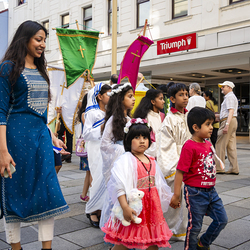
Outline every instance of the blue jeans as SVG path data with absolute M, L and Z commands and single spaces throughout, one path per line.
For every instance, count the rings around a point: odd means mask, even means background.
M 185 242 L 185 250 L 196 250 L 197 246 L 198 236 L 200 232 L 202 227 L 203 217 L 206 215 L 210 216 L 213 220 L 209 226 L 206 232 L 200 238 L 201 242 L 205 247 L 209 247 L 212 243 L 217 237 L 221 231 L 226 226 L 228 219 L 222 201 L 218 195 L 214 187 L 209 189 L 192 187 L 185 184 L 184 189 L 184 196 L 186 201 L 186 205 L 188 210 L 188 224 L 186 237 Z

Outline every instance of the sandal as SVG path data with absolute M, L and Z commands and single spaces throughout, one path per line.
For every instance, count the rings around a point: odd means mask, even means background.
M 88 197 L 90 196 L 86 196 L 83 198 L 81 194 L 80 197 L 80 198 L 82 202 L 88 202 L 90 198 Z
M 89 213 L 91 214 L 86 214 L 86 215 L 89 220 L 91 225 L 96 228 L 99 228 L 99 218 L 98 221 L 94 221 L 91 219 L 91 215 L 95 215 L 98 219 L 97 213 Z

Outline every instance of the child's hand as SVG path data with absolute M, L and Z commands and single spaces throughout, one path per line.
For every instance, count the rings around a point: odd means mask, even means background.
M 136 215 L 136 212 L 131 208 L 129 206 L 125 206 L 127 207 L 123 208 L 123 215 L 125 220 L 129 222 L 131 221 L 134 222 L 134 218 L 133 215 L 137 216 Z
M 171 199 L 170 206 L 175 209 L 179 207 L 180 207 L 180 200 L 179 196 L 178 196 L 174 194 Z

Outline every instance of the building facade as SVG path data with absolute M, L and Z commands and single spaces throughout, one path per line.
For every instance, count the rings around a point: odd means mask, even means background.
M 8 6 L 7 2 L 1 1 L 0 2 L 0 24 L 1 22 L 0 29 L 0 49 L 0 60 L 2 59 L 8 46 Z
M 221 102 L 222 98 L 217 84 L 228 79 L 236 84 L 235 93 L 239 101 L 238 120 L 239 125 L 238 134 L 249 134 L 249 88 L 250 76 L 249 72 L 250 52 L 250 0 L 117 0 L 118 7 L 117 50 L 117 71 L 127 48 L 142 30 L 144 20 L 148 18 L 149 28 L 146 35 L 156 41 L 145 54 L 141 61 L 140 70 L 152 84 L 165 84 L 171 81 L 189 83 L 198 81 L 204 90 L 212 90 L 215 98 Z M 77 0 L 73 1 L 63 0 L 28 0 L 24 3 L 19 5 L 19 1 L 12 0 L 9 4 L 9 40 L 20 23 L 28 19 L 40 22 L 48 29 L 49 33 L 47 44 L 46 57 L 49 65 L 63 66 L 55 31 L 51 29 L 62 26 L 76 29 L 75 20 L 79 21 L 80 29 L 92 29 L 104 32 L 100 36 L 97 58 L 93 72 L 95 80 L 108 80 L 111 73 L 111 54 L 112 42 L 111 38 L 112 16 L 112 0 Z M 157 54 L 157 41 L 189 34 L 195 33 L 196 41 L 196 48 L 161 54 Z

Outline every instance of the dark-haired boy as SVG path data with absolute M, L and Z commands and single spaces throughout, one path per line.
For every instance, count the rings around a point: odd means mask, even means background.
M 214 151 L 212 149 L 212 144 L 204 139 L 212 137 L 211 136 L 213 128 L 212 124 L 215 119 L 214 113 L 206 108 L 196 107 L 189 112 L 187 120 L 189 129 L 193 137 L 184 144 L 177 167 L 177 171 L 175 176 L 174 189 L 174 194 L 171 200 L 170 207 L 177 208 L 179 204 L 182 181 L 185 183 L 184 190 L 184 194 L 188 211 L 188 223 L 185 244 L 185 250 L 209 250 L 212 243 L 217 237 L 221 231 L 226 226 L 228 219 L 223 204 L 214 187 L 216 179 L 216 167 L 214 159 Z M 206 215 L 210 216 L 213 220 L 205 233 L 204 233 L 198 241 L 198 236 L 202 227 L 203 217 Z
M 188 89 L 186 85 L 181 83 L 178 83 L 173 85 L 168 89 L 168 93 L 172 102 L 172 106 L 170 110 L 164 120 L 159 131 L 156 135 L 157 147 L 157 161 L 162 171 L 167 183 L 171 188 L 173 193 L 174 187 L 174 180 L 176 169 L 177 164 L 179 159 L 182 147 L 186 141 L 192 137 L 188 129 L 187 122 L 187 111 L 185 108 L 188 102 Z M 170 207 L 165 215 L 164 215 L 169 227 L 173 233 L 172 240 L 184 241 L 186 236 L 187 214 L 187 209 L 184 200 L 183 191 L 181 197 L 183 200 L 180 207 L 177 211 Z

